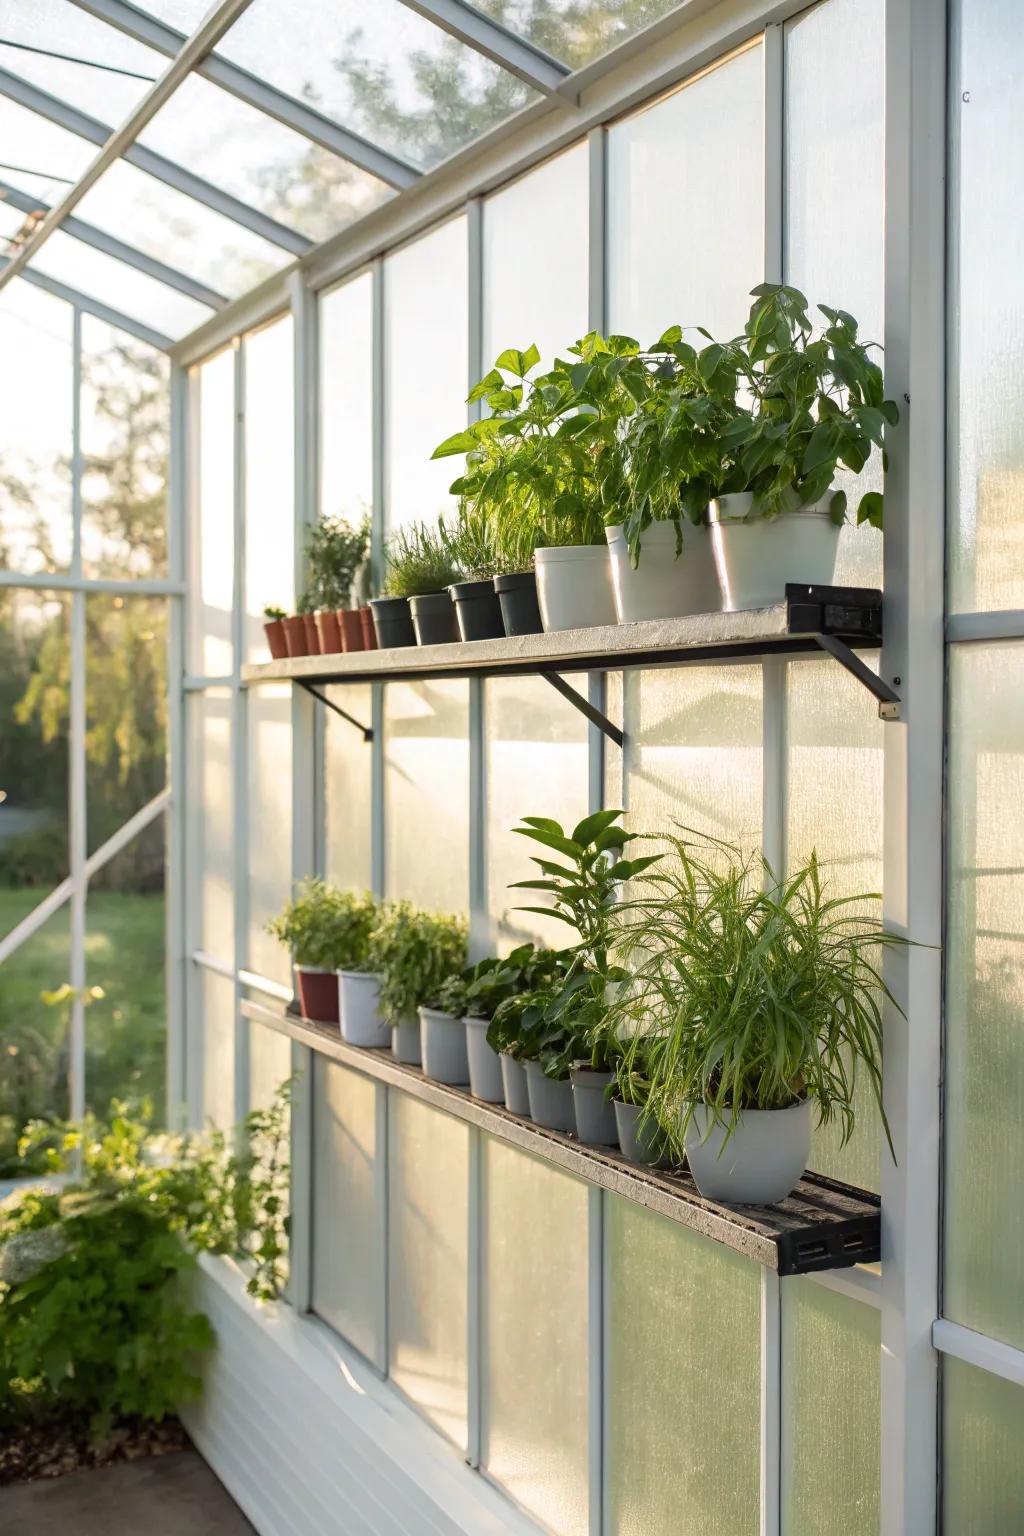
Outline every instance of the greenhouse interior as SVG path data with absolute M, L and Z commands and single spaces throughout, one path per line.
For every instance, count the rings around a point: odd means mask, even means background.
M 43 1535 L 63 1483 L 81 1535 L 164 1529 L 115 1492 L 95 1528 L 87 1480 L 128 1475 L 126 1438 L 178 1437 L 240 1524 L 161 1502 L 168 1530 L 297 1536 L 1010 1536 L 1024 1532 L 1024 962 L 1024 468 L 1019 181 L 1024 175 L 1024 32 L 1010 0 L 48 0 L 0 0 L 0 1526 Z M 76 1443 L 75 1475 L 46 1482 L 24 1445 Z

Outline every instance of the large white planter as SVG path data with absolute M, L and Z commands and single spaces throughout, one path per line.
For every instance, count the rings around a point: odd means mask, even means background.
M 696 1105 L 685 1134 L 686 1158 L 697 1187 L 703 1197 L 729 1204 L 771 1205 L 781 1201 L 792 1191 L 806 1169 L 811 1143 L 811 1100 L 805 1100 L 784 1110 L 743 1110 L 729 1136 L 727 1123 L 714 1124 L 706 1105 Z
M 784 513 L 772 519 L 758 518 L 748 523 L 742 520 L 749 511 L 753 500 L 750 493 L 726 495 L 710 502 L 711 541 L 724 610 L 728 612 L 765 607 L 784 600 L 786 583 L 830 585 L 834 578 L 840 530 L 830 517 L 827 496 L 813 507 Z
M 673 522 L 654 522 L 642 533 L 638 566 L 633 567 L 623 526 L 614 524 L 606 529 L 617 618 L 620 624 L 658 618 L 674 617 L 717 610 L 720 602 L 718 581 L 708 528 L 684 522 L 682 552 L 676 556 L 676 528 Z
M 609 625 L 617 622 L 609 556 L 607 545 L 569 546 L 537 549 L 535 553 L 539 605 L 544 632 Z
M 341 1032 L 344 1039 L 349 1044 L 364 1048 L 386 1048 L 391 1042 L 391 1031 L 379 1016 L 379 978 L 367 973 L 338 971 Z
M 440 1010 L 420 1007 L 421 1054 L 424 1074 L 436 1081 L 451 1085 L 464 1085 L 469 1083 L 469 1074 L 465 1026 L 462 1019 Z

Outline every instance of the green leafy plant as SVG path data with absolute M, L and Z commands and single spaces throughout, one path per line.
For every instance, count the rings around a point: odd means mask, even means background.
M 308 586 L 300 595 L 296 604 L 296 613 L 302 615 L 315 613 L 318 606 L 317 594 L 312 586 Z
M 426 913 L 405 902 L 395 902 L 384 907 L 370 940 L 368 967 L 380 976 L 380 1012 L 391 1027 L 414 1018 L 418 1007 L 440 1008 L 443 985 L 453 976 L 458 976 L 466 966 L 467 926 L 462 918 Z
M 337 889 L 318 877 L 300 882 L 295 894 L 279 915 L 267 924 L 267 931 L 288 948 L 296 965 L 313 969 L 363 971 L 369 969 L 368 958 L 370 934 L 377 920 L 378 904 L 369 893 L 357 894 Z
M 439 1006 L 455 1016 L 491 1020 L 503 1002 L 531 990 L 550 967 L 555 952 L 537 949 L 529 942 L 519 946 L 504 957 L 488 957 L 457 975 L 450 976 L 441 988 Z
M 268 605 L 263 610 L 265 621 L 272 622 L 282 621 L 286 616 L 285 611 L 279 607 Z
M 311 527 L 305 544 L 314 606 L 319 609 L 332 610 L 348 607 L 353 583 L 357 570 L 368 557 L 370 545 L 370 521 L 367 515 L 354 527 L 342 518 L 323 515 Z
M 524 950 L 532 950 L 517 964 L 514 983 L 506 996 L 499 999 L 494 1008 L 486 1039 L 493 1049 L 523 1060 L 539 1055 L 543 1034 L 543 1014 L 550 997 L 555 994 L 568 974 L 574 959 L 571 952 L 522 946 L 515 954 L 522 954 Z
M 452 552 L 450 533 L 441 517 L 434 526 L 424 523 L 416 523 L 399 529 L 388 542 L 386 554 L 386 573 L 383 588 L 384 595 L 390 597 L 410 597 L 443 592 L 462 575 Z

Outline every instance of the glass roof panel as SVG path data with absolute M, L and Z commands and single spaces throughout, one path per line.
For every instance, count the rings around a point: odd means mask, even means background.
M 7 256 L 11 254 L 11 244 L 15 236 L 19 234 L 26 216 L 0 200 L 0 256 Z
M 248 290 L 291 259 L 289 253 L 247 230 L 241 225 L 121 160 L 115 162 L 86 194 L 75 212 L 82 218 L 232 298 Z
M 139 8 L 181 32 L 189 34 L 194 31 L 211 9 L 212 0 L 140 0 Z
M 579 69 L 678 6 L 679 0 L 602 0 L 474 0 L 475 8 L 531 42 L 537 47 L 575 69 Z
M 170 62 L 165 56 L 141 44 L 67 0 L 0 0 L 0 66 L 115 127 L 124 121 Z M 70 62 L 12 46 L 20 42 L 92 62 Z M 128 71 L 133 75 L 112 72 L 110 68 L 92 67 L 101 64 Z
M 50 204 L 58 200 L 89 165 L 98 152 L 96 146 L 0 94 L 0 163 L 0 179 Z
M 218 52 L 291 95 L 305 100 L 343 125 L 421 167 L 429 167 L 509 116 L 537 95 L 521 81 L 395 0 L 335 0 L 329 7 L 320 0 L 254 0 L 218 45 Z
M 186 334 L 211 316 L 213 311 L 164 284 L 85 244 L 61 230 L 56 230 L 30 262 L 31 267 L 175 339 Z
M 188 77 L 142 133 L 140 142 L 185 165 L 205 179 L 314 240 L 322 240 L 393 194 L 387 185 L 245 103 L 219 87 L 194 74 Z

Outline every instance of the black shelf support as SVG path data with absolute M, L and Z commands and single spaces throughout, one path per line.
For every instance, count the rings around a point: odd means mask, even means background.
M 880 647 L 882 640 L 882 593 L 876 589 L 843 588 L 790 583 L 785 587 L 790 632 L 811 634 L 816 644 L 849 671 L 878 701 L 880 718 L 887 722 L 901 719 L 901 698 L 895 690 L 861 660 L 852 647 L 858 644 Z
M 310 683 L 301 678 L 295 680 L 315 699 L 338 715 L 355 728 L 361 732 L 365 743 L 373 742 L 373 729 L 365 726 Z
M 576 689 L 566 682 L 558 673 L 541 669 L 539 675 L 543 677 L 574 707 L 621 749 L 624 745 L 624 733 Z
M 832 635 L 822 633 L 817 636 L 817 642 L 820 648 L 832 656 L 864 686 L 879 702 L 879 717 L 887 722 L 900 719 L 900 696 L 879 675 L 872 671 L 844 641 Z

